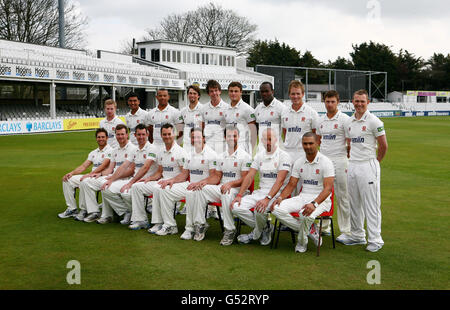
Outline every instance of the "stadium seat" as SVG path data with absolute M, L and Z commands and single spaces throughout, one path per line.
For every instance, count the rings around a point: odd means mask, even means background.
M 319 228 L 319 244 L 317 247 L 317 256 L 321 255 L 320 254 L 320 249 L 322 237 L 321 232 L 322 234 L 322 226 L 323 220 L 330 220 L 331 228 L 331 234 L 333 246 L 333 249 L 335 249 L 335 239 L 333 222 L 334 204 L 334 187 L 331 194 L 331 206 L 330 211 L 321 213 L 316 219 L 320 221 Z M 275 221 L 275 227 L 272 240 L 271 248 L 277 248 L 279 240 L 281 229 L 281 223 L 278 224 L 278 218 Z M 296 232 L 289 228 L 290 227 L 285 227 L 285 231 L 290 232 L 292 241 L 294 245 L 296 244 L 295 237 Z M 295 213 L 289 213 L 295 218 L 299 218 L 299 212 L 293 212 Z M 275 234 L 276 236 L 276 241 L 275 238 Z

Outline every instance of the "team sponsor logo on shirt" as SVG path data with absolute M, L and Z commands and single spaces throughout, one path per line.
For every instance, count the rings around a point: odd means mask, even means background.
M 220 120 L 211 120 L 207 121 L 207 124 L 213 124 L 220 125 Z
M 318 181 L 314 180 L 304 180 L 304 182 L 302 183 L 310 185 L 316 185 L 316 186 L 318 185 Z
M 247 163 L 246 166 L 247 167 L 251 167 L 251 163 Z
M 138 163 L 134 166 L 137 168 L 141 168 L 144 164 L 142 163 Z
M 123 164 L 123 160 L 122 162 L 116 162 L 116 166 L 119 167 Z
M 236 173 L 232 172 L 224 172 L 223 175 L 225 177 L 231 178 L 235 178 L 236 177 Z
M 355 137 L 357 138 L 352 138 L 351 141 L 353 143 L 364 143 L 364 138 L 362 137 Z
M 203 175 L 204 171 L 203 170 L 195 169 L 194 170 L 190 170 L 190 173 L 194 175 Z
M 326 140 L 334 140 L 336 139 L 336 135 L 328 134 L 324 135 L 323 134 L 323 139 Z
M 283 165 L 282 166 L 290 168 L 291 165 L 287 163 L 283 163 Z
M 174 171 L 174 167 L 166 166 L 167 167 L 163 167 L 163 171 L 172 172 Z
M 265 126 L 270 127 L 271 125 L 271 121 L 262 121 L 264 122 L 260 122 L 259 125 L 261 126 Z
M 384 131 L 384 127 L 382 126 L 383 127 L 379 127 L 378 126 L 377 131 L 380 132 Z
M 298 133 L 302 131 L 302 128 L 301 128 L 297 126 L 293 127 L 288 128 L 288 132 L 296 132 Z
M 278 174 L 273 172 L 269 172 L 271 173 L 263 173 L 262 176 L 263 178 L 267 178 L 276 179 Z

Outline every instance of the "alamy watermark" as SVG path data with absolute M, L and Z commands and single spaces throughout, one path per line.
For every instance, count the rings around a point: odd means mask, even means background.
M 369 285 L 381 284 L 381 265 L 379 261 L 375 260 L 372 260 L 367 263 L 366 268 L 371 270 L 367 273 L 366 280 Z
M 73 285 L 75 284 L 80 285 L 81 283 L 81 265 L 79 261 L 75 260 L 71 260 L 67 263 L 66 268 L 68 269 L 72 269 L 67 273 L 66 280 L 69 285 Z
M 368 1 L 367 2 L 366 7 L 368 11 L 366 18 L 367 23 L 371 24 L 376 25 L 382 26 L 381 15 L 381 5 L 380 1 L 376 0 L 370 0 Z

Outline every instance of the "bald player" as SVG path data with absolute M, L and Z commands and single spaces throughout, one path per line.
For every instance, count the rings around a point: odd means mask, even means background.
M 353 98 L 353 103 L 355 110 L 354 115 L 349 119 L 345 125 L 346 134 L 351 144 L 350 156 L 348 170 L 348 189 L 351 213 L 351 234 L 341 242 L 346 245 L 366 244 L 366 236 L 364 228 L 364 219 L 366 222 L 368 238 L 367 251 L 376 252 L 380 250 L 384 244 L 381 234 L 381 202 L 380 179 L 380 163 L 383 159 L 387 151 L 388 146 L 383 122 L 368 110 L 369 100 L 367 90 L 359 90 L 354 93 Z
M 241 184 L 239 192 L 231 204 L 233 215 L 238 217 L 254 230 L 249 234 L 243 234 L 238 236 L 238 242 L 245 244 L 249 243 L 253 240 L 260 240 L 260 245 L 268 245 L 272 237 L 273 226 L 268 220 L 268 214 L 270 207 L 277 197 L 280 190 L 283 190 L 289 179 L 291 168 L 291 159 L 289 155 L 278 147 L 278 140 L 274 129 L 268 128 L 263 130 L 261 142 L 265 151 L 258 152 L 253 161 L 250 169 L 247 175 Z M 258 171 L 260 176 L 259 189 L 254 191 L 251 195 L 243 196 L 250 186 L 254 179 Z M 250 211 L 254 207 L 254 212 Z

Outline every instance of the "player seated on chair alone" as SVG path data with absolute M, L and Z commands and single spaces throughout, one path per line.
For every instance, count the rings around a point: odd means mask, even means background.
M 294 251 L 302 253 L 307 250 L 308 238 L 309 236 L 318 247 L 319 243 L 319 233 L 314 224 L 315 218 L 324 212 L 329 211 L 332 205 L 331 196 L 335 174 L 333 163 L 324 155 L 318 151 L 318 138 L 315 133 L 309 132 L 302 136 L 302 145 L 305 152 L 305 156 L 301 157 L 295 161 L 290 179 L 288 184 L 272 205 L 273 213 L 281 223 L 298 232 L 298 241 Z M 296 187 L 299 180 L 303 188 L 298 196 L 287 199 Z M 294 218 L 290 213 L 299 212 L 299 219 Z
M 63 218 L 75 217 L 79 214 L 85 215 L 87 212 L 85 203 L 80 203 L 80 212 L 77 211 L 77 205 L 74 193 L 76 188 L 80 187 L 80 183 L 89 178 L 97 176 L 109 166 L 112 152 L 113 149 L 107 144 L 108 134 L 107 130 L 103 128 L 96 129 L 95 135 L 98 148 L 90 152 L 87 159 L 79 166 L 70 172 L 64 175 L 63 180 L 63 193 L 66 201 L 67 209 L 62 213 L 58 214 L 58 217 Z M 92 165 L 92 171 L 89 173 L 84 175 L 80 174 L 85 171 L 85 170 Z M 80 199 L 84 198 L 80 195 Z
M 232 213 L 253 229 L 251 233 L 238 235 L 238 243 L 248 244 L 253 240 L 260 240 L 261 245 L 269 245 L 272 237 L 273 226 L 268 220 L 268 213 L 272 204 L 275 200 L 279 191 L 285 187 L 289 178 L 292 163 L 289 155 L 278 147 L 278 140 L 275 129 L 267 128 L 262 131 L 262 138 L 263 150 L 257 153 L 251 165 L 249 172 L 243 181 L 238 193 L 235 198 L 231 203 Z M 250 195 L 243 196 L 253 181 L 258 170 L 260 175 L 259 188 Z
M 206 231 L 208 227 L 205 221 L 205 206 L 197 206 L 196 196 L 204 187 L 212 182 L 217 182 L 212 177 L 216 175 L 217 153 L 205 144 L 205 138 L 203 130 L 197 127 L 191 129 L 191 143 L 193 146 L 193 151 L 189 154 L 181 172 L 173 178 L 159 182 L 161 188 L 158 192 L 156 197 L 161 205 L 161 208 L 166 210 L 165 213 L 168 218 L 164 218 L 164 226 L 173 227 L 172 231 L 177 231 L 176 223 L 172 212 L 174 204 L 181 199 L 185 197 L 186 201 L 186 220 L 185 231 L 180 238 L 187 240 L 192 239 L 199 241 L 203 240 Z M 161 235 L 158 231 L 156 234 Z

